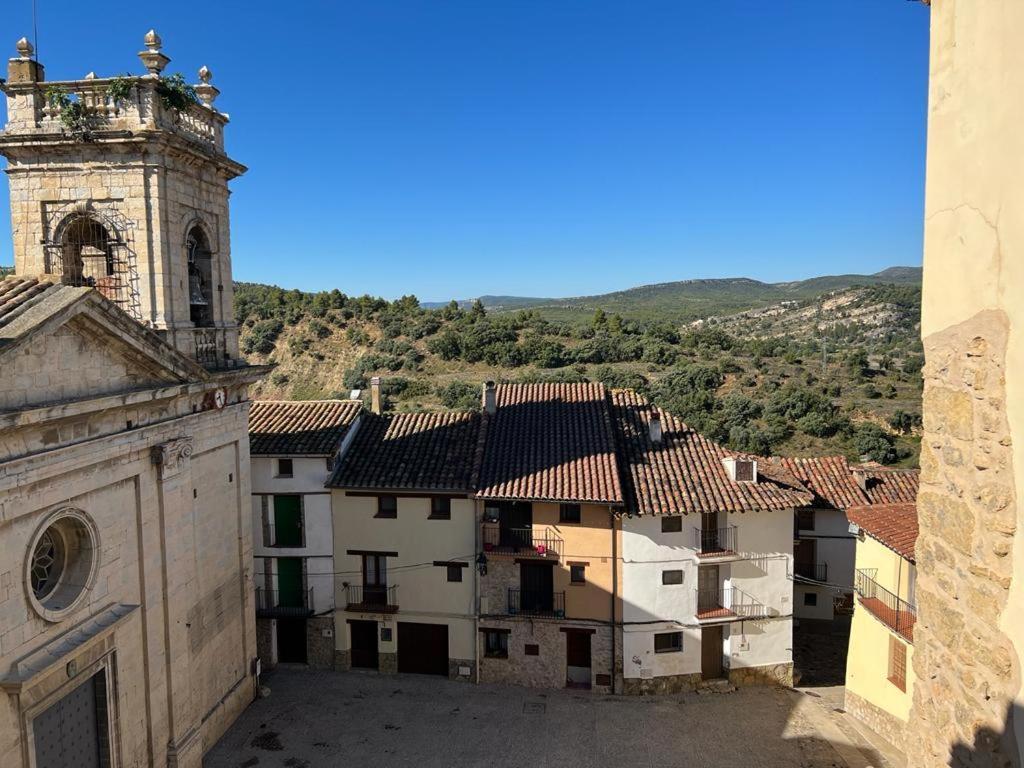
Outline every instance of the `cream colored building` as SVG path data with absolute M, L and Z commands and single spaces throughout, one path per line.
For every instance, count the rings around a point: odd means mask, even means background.
M 906 749 L 920 766 L 1024 763 L 1024 695 L 1021 664 L 1024 653 L 1024 399 L 1024 138 L 1020 93 L 1024 92 L 1024 5 L 1017 0 L 934 0 L 931 6 L 931 33 L 922 333 L 926 356 L 920 492 L 918 498 L 920 536 L 917 543 L 919 623 L 915 631 L 914 668 L 917 674 Z
M 329 482 L 333 515 L 335 579 L 335 669 L 358 668 L 443 675 L 453 679 L 476 680 L 476 581 L 475 506 L 472 496 L 474 467 L 481 419 L 478 413 L 405 413 L 384 415 L 364 412 L 354 438 L 341 458 Z M 374 391 L 374 403 L 379 403 L 379 392 Z
M 914 546 L 918 532 L 916 507 L 911 503 L 850 507 L 848 513 L 853 529 L 857 531 L 855 584 L 856 594 L 846 667 L 845 710 L 895 746 L 904 744 L 916 676 L 912 665 L 916 616 L 916 570 Z
M 212 108 L 213 85 L 199 84 L 208 102 L 172 115 L 154 94 L 165 58 L 152 32 L 141 55 L 151 75 L 134 80 L 116 103 L 109 95 L 110 80 L 64 81 L 58 86 L 81 106 L 84 122 L 66 121 L 44 95 L 43 71 L 22 40 L 5 85 L 9 120 L 0 137 L 0 151 L 9 163 L 16 276 L 0 281 L 0 689 L 0 762 L 12 768 L 116 766 L 200 766 L 202 756 L 256 693 L 246 389 L 264 370 L 240 364 L 231 304 L 226 183 L 244 169 L 222 153 L 223 115 Z

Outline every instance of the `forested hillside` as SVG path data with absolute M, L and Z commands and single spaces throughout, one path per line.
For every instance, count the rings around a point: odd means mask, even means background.
M 424 309 L 412 295 L 391 302 L 371 297 L 349 297 L 338 291 L 307 293 L 254 284 L 236 285 L 236 313 L 242 327 L 242 351 L 253 361 L 276 363 L 278 369 L 254 392 L 257 397 L 307 398 L 346 397 L 351 389 L 365 388 L 371 375 L 381 375 L 393 409 L 478 407 L 480 383 L 488 379 L 517 381 L 586 379 L 639 389 L 704 433 L 736 449 L 759 453 L 806 454 L 833 452 L 890 463 L 916 463 L 920 412 L 922 354 L 919 339 L 920 289 L 914 285 L 879 284 L 828 292 L 811 299 L 789 299 L 769 306 L 735 300 L 745 311 L 688 321 L 652 319 L 646 310 L 632 317 L 598 307 L 584 320 L 552 321 L 541 308 L 489 312 L 481 302 Z M 684 317 L 691 313 L 685 306 L 673 316 Z

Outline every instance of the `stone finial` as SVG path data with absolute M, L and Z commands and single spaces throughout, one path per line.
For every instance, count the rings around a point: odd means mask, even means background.
M 216 87 L 210 84 L 214 73 L 205 65 L 200 68 L 198 75 L 201 83 L 195 86 L 195 92 L 205 107 L 213 109 L 213 104 L 220 92 Z
M 171 59 L 161 52 L 162 42 L 161 37 L 152 29 L 144 36 L 144 43 L 147 49 L 138 54 L 151 77 L 157 77 L 163 70 Z
M 16 49 L 21 59 L 26 60 L 30 59 L 34 52 L 34 48 L 30 42 L 26 37 L 23 37 L 16 42 Z
M 96 75 L 94 71 L 91 71 L 85 75 L 84 79 L 87 80 L 91 80 L 96 79 Z

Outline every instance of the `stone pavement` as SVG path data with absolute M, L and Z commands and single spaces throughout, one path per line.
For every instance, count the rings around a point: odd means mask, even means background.
M 862 768 L 886 765 L 872 751 L 832 727 L 817 700 L 799 692 L 775 688 L 748 688 L 729 693 L 683 694 L 659 697 L 630 697 L 453 682 L 440 678 L 280 669 L 263 678 L 272 694 L 253 703 L 205 759 L 205 768 L 315 768 L 321 766 L 415 766 L 419 768 L 470 766 L 659 766 L 710 766 L 754 768 Z

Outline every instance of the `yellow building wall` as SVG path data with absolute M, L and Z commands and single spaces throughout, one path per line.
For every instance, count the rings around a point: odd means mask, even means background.
M 915 677 L 912 665 L 913 646 L 898 636 L 856 601 L 851 627 L 846 674 L 846 690 L 905 724 L 909 718 Z M 877 583 L 893 592 L 897 593 L 897 575 L 902 567 L 901 597 L 906 598 L 907 571 L 910 564 L 894 552 L 870 537 L 866 537 L 856 545 L 856 568 L 862 570 L 877 569 Z M 889 680 L 889 668 L 890 640 L 893 636 L 906 647 L 906 692 L 902 691 Z M 870 720 L 869 725 L 880 731 L 886 730 Z
M 613 574 L 612 543 L 612 517 L 608 507 L 597 505 L 581 505 L 581 522 L 577 524 L 559 522 L 559 504 L 535 502 L 533 506 L 533 530 L 549 529 L 564 540 L 563 553 L 554 572 L 554 590 L 566 592 L 566 617 L 609 621 L 612 617 Z M 586 583 L 582 585 L 570 583 L 570 565 L 584 562 Z

